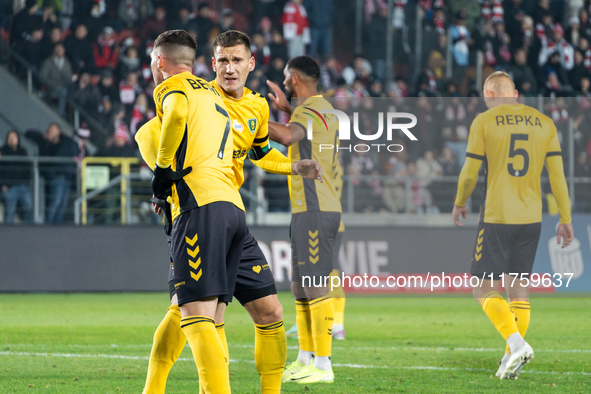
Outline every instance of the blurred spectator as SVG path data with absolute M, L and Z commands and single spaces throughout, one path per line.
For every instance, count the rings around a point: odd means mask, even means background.
M 420 88 L 417 90 L 428 90 L 432 92 L 436 92 L 442 89 L 445 75 L 445 60 L 440 52 L 434 50 L 430 53 L 427 66 L 419 77 L 418 80 L 418 85 L 425 85 L 425 88 Z
M 549 97 L 554 94 L 555 95 L 561 92 L 563 89 L 556 72 L 551 70 L 547 75 L 547 79 L 544 86 L 543 93 L 544 97 Z
M 273 82 L 277 83 L 281 87 L 284 79 L 283 71 L 285 66 L 285 63 L 283 59 L 279 57 L 273 59 L 271 66 L 267 74 L 267 78 Z
M 109 138 L 106 143 L 104 150 L 100 152 L 100 156 L 111 157 L 135 157 L 136 155 L 135 149 L 133 145 L 131 145 L 131 137 L 128 131 L 124 127 L 120 127 L 115 130 L 112 138 Z
M 354 208 L 355 212 L 375 212 L 379 211 L 383 208 L 382 199 L 383 188 L 379 179 L 373 177 L 379 175 L 378 169 L 375 164 L 374 160 L 369 153 L 361 151 L 356 151 L 353 155 L 347 169 L 347 174 L 352 177 L 350 180 L 354 186 L 355 201 Z M 362 176 L 366 179 L 361 179 Z
M 143 41 L 149 40 L 151 41 L 155 39 L 159 34 L 167 30 L 166 12 L 166 8 L 162 5 L 158 5 L 155 10 L 152 16 L 148 18 L 140 29 L 138 33 L 139 38 Z
M 573 69 L 568 72 L 569 83 L 575 91 L 581 90 L 580 83 L 581 78 L 586 77 L 591 75 L 589 71 L 584 64 L 584 56 L 583 52 L 578 49 L 574 51 L 574 65 Z
M 550 74 L 554 74 L 557 78 L 561 86 L 561 90 L 570 90 L 569 80 L 566 71 L 561 62 L 560 55 L 557 51 L 550 54 L 549 59 L 545 66 L 546 78 Z
M 366 83 L 372 74 L 372 68 L 370 62 L 359 55 L 354 57 L 352 64 L 344 69 L 342 73 L 342 77 L 344 78 L 348 85 L 352 85 L 356 78 Z
M 384 80 L 386 76 L 386 65 L 385 60 L 386 48 L 387 32 L 388 10 L 387 5 L 383 4 L 379 7 L 379 11 L 371 16 L 371 22 L 366 25 L 366 31 L 365 33 L 367 45 L 365 47 L 365 52 L 368 59 L 372 64 L 375 74 L 378 79 Z
M 459 168 L 457 160 L 452 151 L 448 146 L 444 146 L 441 151 L 441 154 L 439 158 L 439 162 L 441 166 L 443 175 L 446 176 L 455 176 L 459 174 Z
M 39 77 L 41 81 L 46 87 L 48 97 L 54 99 L 58 99 L 58 111 L 61 116 L 66 117 L 66 110 L 68 91 L 72 81 L 73 74 L 71 65 L 65 54 L 64 45 L 60 43 L 54 46 L 53 55 L 45 60 L 42 65 L 40 70 Z
M 85 1 L 90 5 L 89 10 L 87 6 L 83 8 L 87 8 L 80 19 L 80 22 L 86 25 L 88 29 L 91 41 L 95 41 L 97 39 L 101 32 L 107 24 L 107 19 L 105 14 L 106 10 L 104 6 L 104 1 Z
M 100 92 L 97 87 L 92 85 L 90 74 L 86 73 L 82 73 L 78 79 L 78 83 L 73 86 L 73 89 L 70 94 L 71 99 L 85 111 L 89 113 L 92 117 L 97 114 L 101 98 Z
M 332 21 L 334 14 L 334 8 L 332 0 L 304 0 L 304 6 L 307 13 L 310 27 L 311 40 L 309 54 L 310 56 L 324 60 L 332 54 Z
M 325 63 L 321 65 L 320 70 L 321 68 L 320 85 L 322 90 L 328 95 L 332 96 L 335 92 L 338 87 L 338 83 L 341 78 L 340 73 L 338 69 L 338 64 L 335 58 L 329 58 Z
M 453 97 L 445 100 L 445 105 L 443 115 L 443 126 L 441 130 L 441 135 L 444 146 L 448 146 L 457 158 L 460 166 L 463 166 L 465 159 L 468 135 L 469 131 L 469 124 L 467 118 L 467 114 L 466 107 L 457 93 L 452 93 Z
M 32 30 L 30 34 L 25 34 L 15 43 L 14 48 L 17 53 L 18 53 L 36 70 L 43 60 L 42 56 L 43 52 L 42 44 L 43 32 L 42 27 L 37 27 Z
M 454 69 L 453 74 L 456 81 L 459 81 L 463 75 L 469 63 L 470 54 L 469 51 L 469 45 L 471 40 L 471 36 L 469 31 L 465 24 L 465 20 L 467 16 L 465 11 L 461 11 L 456 14 L 455 23 L 450 28 L 453 41 L 453 47 Z
M 198 11 L 197 15 L 194 20 L 197 27 L 197 49 L 199 53 L 207 56 L 211 55 L 205 50 L 208 46 L 209 40 L 210 35 L 216 35 L 217 37 L 218 32 L 215 24 L 212 20 L 213 10 L 210 4 L 206 2 L 201 2 L 198 7 Z
M 76 163 L 60 163 L 58 164 L 48 164 L 44 165 L 44 175 L 49 184 L 49 191 L 45 222 L 49 224 L 60 224 L 62 223 L 70 192 L 76 171 Z M 32 131 L 27 132 L 26 137 L 38 143 L 40 156 L 44 156 L 70 158 L 76 158 L 79 154 L 79 150 L 77 144 L 70 138 L 62 134 L 60 127 L 55 123 L 51 123 L 43 136 L 40 136 L 38 132 Z
M 43 31 L 42 17 L 38 15 L 39 6 L 37 0 L 26 0 L 25 7 L 14 16 L 12 27 L 12 40 L 16 42 L 20 39 L 32 34 L 34 30 L 42 29 Z
M 66 54 L 71 62 L 73 73 L 78 74 L 84 71 L 90 71 L 94 66 L 94 59 L 92 43 L 88 36 L 88 28 L 83 24 L 79 24 L 76 28 L 73 35 L 69 35 L 65 40 L 65 44 Z
M 292 0 L 294 1 L 289 1 L 285 4 L 281 21 L 283 28 L 283 35 L 287 43 L 288 54 L 289 58 L 300 56 L 305 54 L 305 47 L 310 41 L 310 37 L 309 24 L 306 11 L 302 3 L 304 0 Z
M 272 60 L 278 57 L 283 59 L 285 63 L 288 59 L 287 48 L 284 42 L 282 34 L 277 30 L 273 30 L 272 35 L 272 40 L 269 46 L 271 53 L 271 58 Z
M 264 38 L 267 43 L 271 43 L 272 41 L 272 37 L 274 30 L 272 30 L 273 26 L 271 20 L 267 17 L 263 17 L 258 24 L 258 27 L 257 32 L 263 35 Z
M 116 70 L 118 58 L 118 51 L 114 35 L 114 31 L 112 27 L 106 26 L 102 31 L 96 42 L 93 43 L 94 66 L 99 70 L 108 69 Z
M 116 102 L 120 101 L 120 95 L 118 87 L 115 85 L 114 81 L 113 71 L 106 69 L 101 74 L 102 77 L 99 85 L 98 85 L 101 97 L 103 98 L 106 97 L 112 102 Z
M 22 218 L 24 222 L 31 222 L 33 211 L 33 200 L 30 186 L 31 174 L 31 167 L 29 161 L 17 162 L 0 162 L 0 188 L 3 194 L 5 210 L 5 223 L 14 223 L 14 220 L 18 204 L 20 202 L 23 214 Z M 19 134 L 14 130 L 9 130 L 6 136 L 5 145 L 0 150 L 0 157 L 27 156 L 27 151 L 21 147 Z
M 130 110 L 135 101 L 137 95 L 142 92 L 142 90 L 138 83 L 137 73 L 131 72 L 120 83 L 119 88 L 120 98 L 120 102 L 125 105 L 128 110 Z
M 269 47 L 267 44 L 263 35 L 259 33 L 256 33 L 251 36 L 251 43 L 252 41 L 251 50 L 252 56 L 254 57 L 256 62 L 256 66 L 259 67 L 268 66 L 270 62 L 271 58 L 271 52 Z
M 194 20 L 191 18 L 190 7 L 187 3 L 182 3 L 178 8 L 177 15 L 171 24 L 170 29 L 180 29 L 184 30 L 188 32 L 193 31 L 198 32 L 198 27 Z
M 234 26 L 234 11 L 228 8 L 224 8 L 220 14 L 219 21 L 219 32 L 222 33 L 230 30 L 234 30 L 238 29 Z
M 397 156 L 391 156 L 385 164 L 383 174 L 391 177 L 383 183 L 384 188 L 382 198 L 384 204 L 387 209 L 394 213 L 404 212 L 405 208 L 405 182 L 404 178 L 407 174 L 406 169 L 406 155 L 401 155 Z
M 128 46 L 125 50 L 118 58 L 118 75 L 122 78 L 130 73 L 140 71 L 141 67 L 141 60 L 138 53 L 137 49 L 133 46 Z
M 56 26 L 51 29 L 45 31 L 44 36 L 42 40 L 42 59 L 46 59 L 53 54 L 54 47 L 59 43 L 63 43 L 62 36 L 63 33 L 60 27 Z
M 211 66 L 211 63 L 208 63 L 206 57 L 203 55 L 199 55 L 196 59 L 193 68 L 193 74 L 198 77 L 204 79 L 208 81 L 213 78 Z
M 154 117 L 155 113 L 151 111 L 148 107 L 148 101 L 147 97 L 144 93 L 140 93 L 137 97 L 133 108 L 132 113 L 130 125 L 130 129 L 131 135 L 135 135 L 135 134 L 140 127 L 150 119 Z
M 79 154 L 76 158 L 77 161 L 80 162 L 86 157 L 91 155 L 89 151 L 89 142 L 91 135 L 91 131 L 86 123 L 87 122 L 83 122 L 80 127 L 76 131 L 74 137 L 74 141 L 77 145 L 79 150 Z
M 514 59 L 515 64 L 511 67 L 511 71 L 513 74 L 513 80 L 517 89 L 521 92 L 525 83 L 529 83 L 531 91 L 537 92 L 537 83 L 534 72 L 531 68 L 527 63 L 527 52 L 521 48 L 516 51 Z
M 118 18 L 124 23 L 127 28 L 131 28 L 136 27 L 154 13 L 154 8 L 151 0 L 120 0 L 118 8 Z
M 46 33 L 58 25 L 58 18 L 55 12 L 54 7 L 51 3 L 47 1 L 43 1 L 42 20 L 43 25 Z
M 573 49 L 572 45 L 567 42 L 564 38 L 564 31 L 562 27 L 559 23 L 555 23 L 553 33 L 553 40 L 548 42 L 548 48 L 549 53 L 556 52 L 560 54 L 560 60 L 562 67 L 566 70 L 571 70 L 574 65 L 574 56 Z

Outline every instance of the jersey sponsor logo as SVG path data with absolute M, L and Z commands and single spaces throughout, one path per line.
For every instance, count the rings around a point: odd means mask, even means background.
M 242 132 L 244 130 L 244 126 L 236 119 L 233 120 L 233 125 L 232 125 L 235 131 Z
M 256 130 L 257 126 L 257 119 L 255 118 L 251 118 L 253 119 L 248 119 L 247 123 L 248 125 L 249 131 L 250 129 L 251 134 L 254 134 Z
M 233 157 L 234 159 L 238 159 L 243 157 L 247 154 L 248 150 L 234 150 L 233 153 Z
M 537 117 L 530 116 L 512 115 L 499 115 L 495 117 L 496 124 L 497 126 L 504 125 L 502 126 L 509 125 L 513 125 L 518 126 L 516 125 L 531 126 L 538 126 L 542 128 L 541 120 Z

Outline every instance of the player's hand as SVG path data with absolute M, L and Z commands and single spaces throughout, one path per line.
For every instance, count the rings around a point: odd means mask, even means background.
M 292 164 L 292 174 L 301 176 L 308 179 L 314 179 L 323 182 L 323 171 L 320 163 L 314 160 L 305 159 L 304 160 L 297 161 Z
M 155 201 L 154 203 L 155 196 L 153 195 L 151 200 L 150 200 L 152 204 L 154 212 L 155 213 L 160 216 L 163 212 L 160 206 Z
M 286 97 L 284 93 L 279 86 L 275 83 L 267 79 L 267 84 L 272 91 L 268 95 L 269 99 L 282 111 L 291 116 L 291 110 L 292 112 L 291 106 Z
M 462 207 L 458 207 L 458 206 L 454 204 L 454 207 L 452 211 L 452 217 L 454 222 L 456 226 L 461 227 L 465 226 L 464 225 L 459 219 L 460 214 L 464 219 L 465 219 L 467 215 L 467 208 L 465 205 Z
M 574 238 L 574 231 L 571 223 L 565 223 L 559 225 L 557 231 L 557 244 L 560 244 L 562 239 L 562 248 L 564 248 L 570 245 Z
M 154 197 L 160 200 L 166 200 L 167 197 L 171 195 L 172 185 L 181 179 L 192 171 L 192 167 L 188 167 L 180 171 L 173 171 L 170 166 L 166 168 L 162 168 L 155 166 L 153 179 L 151 183 Z
M 154 211 L 159 215 L 164 214 L 165 221 L 164 226 L 164 230 L 167 235 L 171 235 L 172 229 L 172 213 L 171 206 L 166 199 L 160 199 L 156 197 L 151 197 L 151 201 L 154 207 Z

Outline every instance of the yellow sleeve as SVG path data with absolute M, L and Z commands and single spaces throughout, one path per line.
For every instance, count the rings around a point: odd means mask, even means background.
M 176 152 L 182 140 L 185 131 L 188 112 L 188 104 L 187 97 L 184 91 L 179 90 L 171 91 L 164 95 L 160 104 L 162 109 L 162 120 L 161 135 L 156 163 L 161 168 L 166 168 L 171 166 Z
M 571 217 L 570 213 L 571 209 L 567 186 L 564 171 L 560 145 L 556 131 L 555 125 L 553 128 L 553 135 L 549 143 L 546 155 L 545 163 L 548 173 L 551 189 L 557 203 L 560 216 L 560 223 L 571 223 Z
M 158 118 L 154 117 L 142 126 L 135 135 L 135 139 L 138 145 L 140 153 L 143 159 L 150 168 L 154 170 L 160 139 L 160 128 L 158 122 Z
M 270 148 L 262 158 L 257 160 L 254 156 L 252 150 L 251 153 L 250 158 L 253 164 L 266 171 L 270 173 L 285 175 L 291 175 L 292 171 L 292 161 L 276 149 Z
M 483 160 L 485 156 L 484 131 L 484 127 L 481 116 L 477 116 L 471 125 L 467 145 L 466 152 L 468 157 L 472 157 L 478 159 Z
M 459 207 L 463 207 L 466 201 L 473 191 L 477 183 L 479 170 L 482 163 L 482 160 L 467 156 L 463 168 L 462 168 L 458 182 L 457 197 L 456 195 L 455 205 Z

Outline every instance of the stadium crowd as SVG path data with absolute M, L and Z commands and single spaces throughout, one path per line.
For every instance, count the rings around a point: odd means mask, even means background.
M 96 154 L 107 156 L 137 156 L 137 151 L 133 137 L 141 125 L 154 116 L 152 93 L 154 86 L 149 66 L 151 46 L 158 34 L 168 29 L 185 29 L 197 39 L 198 51 L 193 73 L 210 81 L 213 77 L 210 61 L 211 45 L 217 34 L 234 28 L 250 34 L 256 66 L 246 85 L 264 96 L 268 93 L 267 80 L 282 84 L 284 63 L 291 57 L 306 54 L 318 59 L 321 65 L 320 89 L 324 95 L 335 99 L 384 97 L 398 107 L 411 106 L 429 127 L 418 131 L 420 147 L 409 144 L 403 153 L 390 156 L 359 152 L 342 156 L 345 174 L 371 176 L 352 180 L 355 187 L 355 211 L 405 211 L 405 190 L 411 190 L 411 211 L 433 213 L 452 207 L 453 187 L 432 180 L 443 175 L 457 176 L 463 163 L 470 124 L 476 115 L 485 109 L 476 86 L 477 56 L 483 57 L 483 79 L 493 71 L 504 70 L 512 75 L 523 99 L 536 106 L 538 95 L 546 96 L 544 111 L 556 124 L 564 143 L 571 118 L 575 133 L 575 176 L 591 177 L 591 0 L 478 0 L 394 0 L 391 18 L 394 33 L 393 82 L 388 84 L 386 50 L 388 19 L 388 0 L 365 0 L 364 5 L 363 53 L 354 54 L 349 44 L 333 39 L 336 24 L 333 0 L 251 0 L 231 1 L 95 0 L 5 0 L 0 2 L 2 51 L 15 52 L 27 65 L 6 56 L 13 71 L 22 76 L 27 66 L 35 70 L 35 83 L 41 95 L 63 116 L 71 120 L 73 116 L 72 102 L 84 111 L 78 137 L 90 141 L 98 148 Z M 575 209 L 590 209 L 589 190 L 581 186 L 577 190 Z M 414 28 L 418 17 L 422 23 L 421 54 L 415 53 L 417 32 Z M 285 123 L 289 120 L 271 104 L 271 119 Z M 451 78 L 447 76 L 446 64 L 453 62 Z M 404 183 L 407 176 L 416 177 L 411 186 Z M 278 202 L 270 209 L 281 210 L 287 207 Z M 369 131 L 374 129 L 371 118 L 366 120 Z

